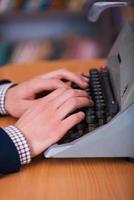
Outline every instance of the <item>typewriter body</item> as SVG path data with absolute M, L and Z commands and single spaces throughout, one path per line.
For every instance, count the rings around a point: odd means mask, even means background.
M 106 66 L 107 66 L 110 78 L 112 90 L 117 103 L 118 103 L 118 111 L 112 118 L 102 125 L 97 127 L 83 135 L 70 142 L 63 142 L 55 144 L 48 148 L 44 153 L 44 157 L 64 158 L 91 157 L 125 157 L 134 158 L 134 21 L 129 21 L 124 27 L 112 48 L 107 60 Z

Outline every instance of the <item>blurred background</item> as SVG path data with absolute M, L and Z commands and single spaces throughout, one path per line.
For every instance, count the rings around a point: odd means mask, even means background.
M 96 1 L 90 0 L 0 0 L 0 66 L 9 63 L 18 63 L 31 62 L 39 60 L 73 59 L 82 59 L 86 60 L 106 57 L 111 47 L 123 25 L 127 19 L 132 19 L 134 16 L 133 8 L 125 8 L 121 9 L 119 8 L 109 9 L 103 12 L 98 21 L 95 23 L 90 22 L 87 18 L 87 14 L 90 7 Z

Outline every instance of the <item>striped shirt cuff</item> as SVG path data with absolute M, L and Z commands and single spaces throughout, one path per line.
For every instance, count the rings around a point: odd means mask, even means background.
M 11 139 L 16 147 L 19 155 L 21 165 L 27 164 L 31 162 L 31 155 L 29 146 L 26 139 L 19 129 L 17 127 L 13 126 L 9 126 L 5 128 L 2 129 L 8 134 L 8 135 Z
M 6 84 L 0 85 L 0 114 L 3 115 L 7 115 L 8 113 L 5 108 L 5 97 L 8 89 L 14 85 L 13 83 L 8 83 Z

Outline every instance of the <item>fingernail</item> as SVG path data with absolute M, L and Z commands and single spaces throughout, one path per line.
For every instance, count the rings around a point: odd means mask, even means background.
M 83 74 L 82 75 L 82 79 L 87 82 L 89 82 L 89 77 Z

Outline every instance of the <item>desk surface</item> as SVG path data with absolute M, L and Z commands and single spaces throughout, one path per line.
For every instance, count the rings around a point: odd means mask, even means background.
M 6 176 L 0 179 L 0 200 L 23 200 L 27 199 L 36 200 L 95 200 L 130 200 L 134 199 L 134 164 L 128 162 L 122 159 L 45 159 L 42 157 L 38 157 L 29 165 L 22 167 L 21 171 L 17 173 Z M 3 68 L 0 69 L 0 79 L 5 78 L 11 79 L 13 81 L 18 82 L 26 80 L 38 74 L 45 73 L 52 70 L 59 68 L 65 68 L 69 69 L 73 71 L 83 72 L 87 72 L 90 68 L 102 65 L 104 62 L 104 60 L 97 60 L 95 61 L 68 61 L 46 62 L 42 62 L 31 64 L 22 64 L 18 66 L 14 65 Z M 0 119 L 0 125 L 4 127 L 15 122 L 13 118 L 9 117 L 5 117 Z

